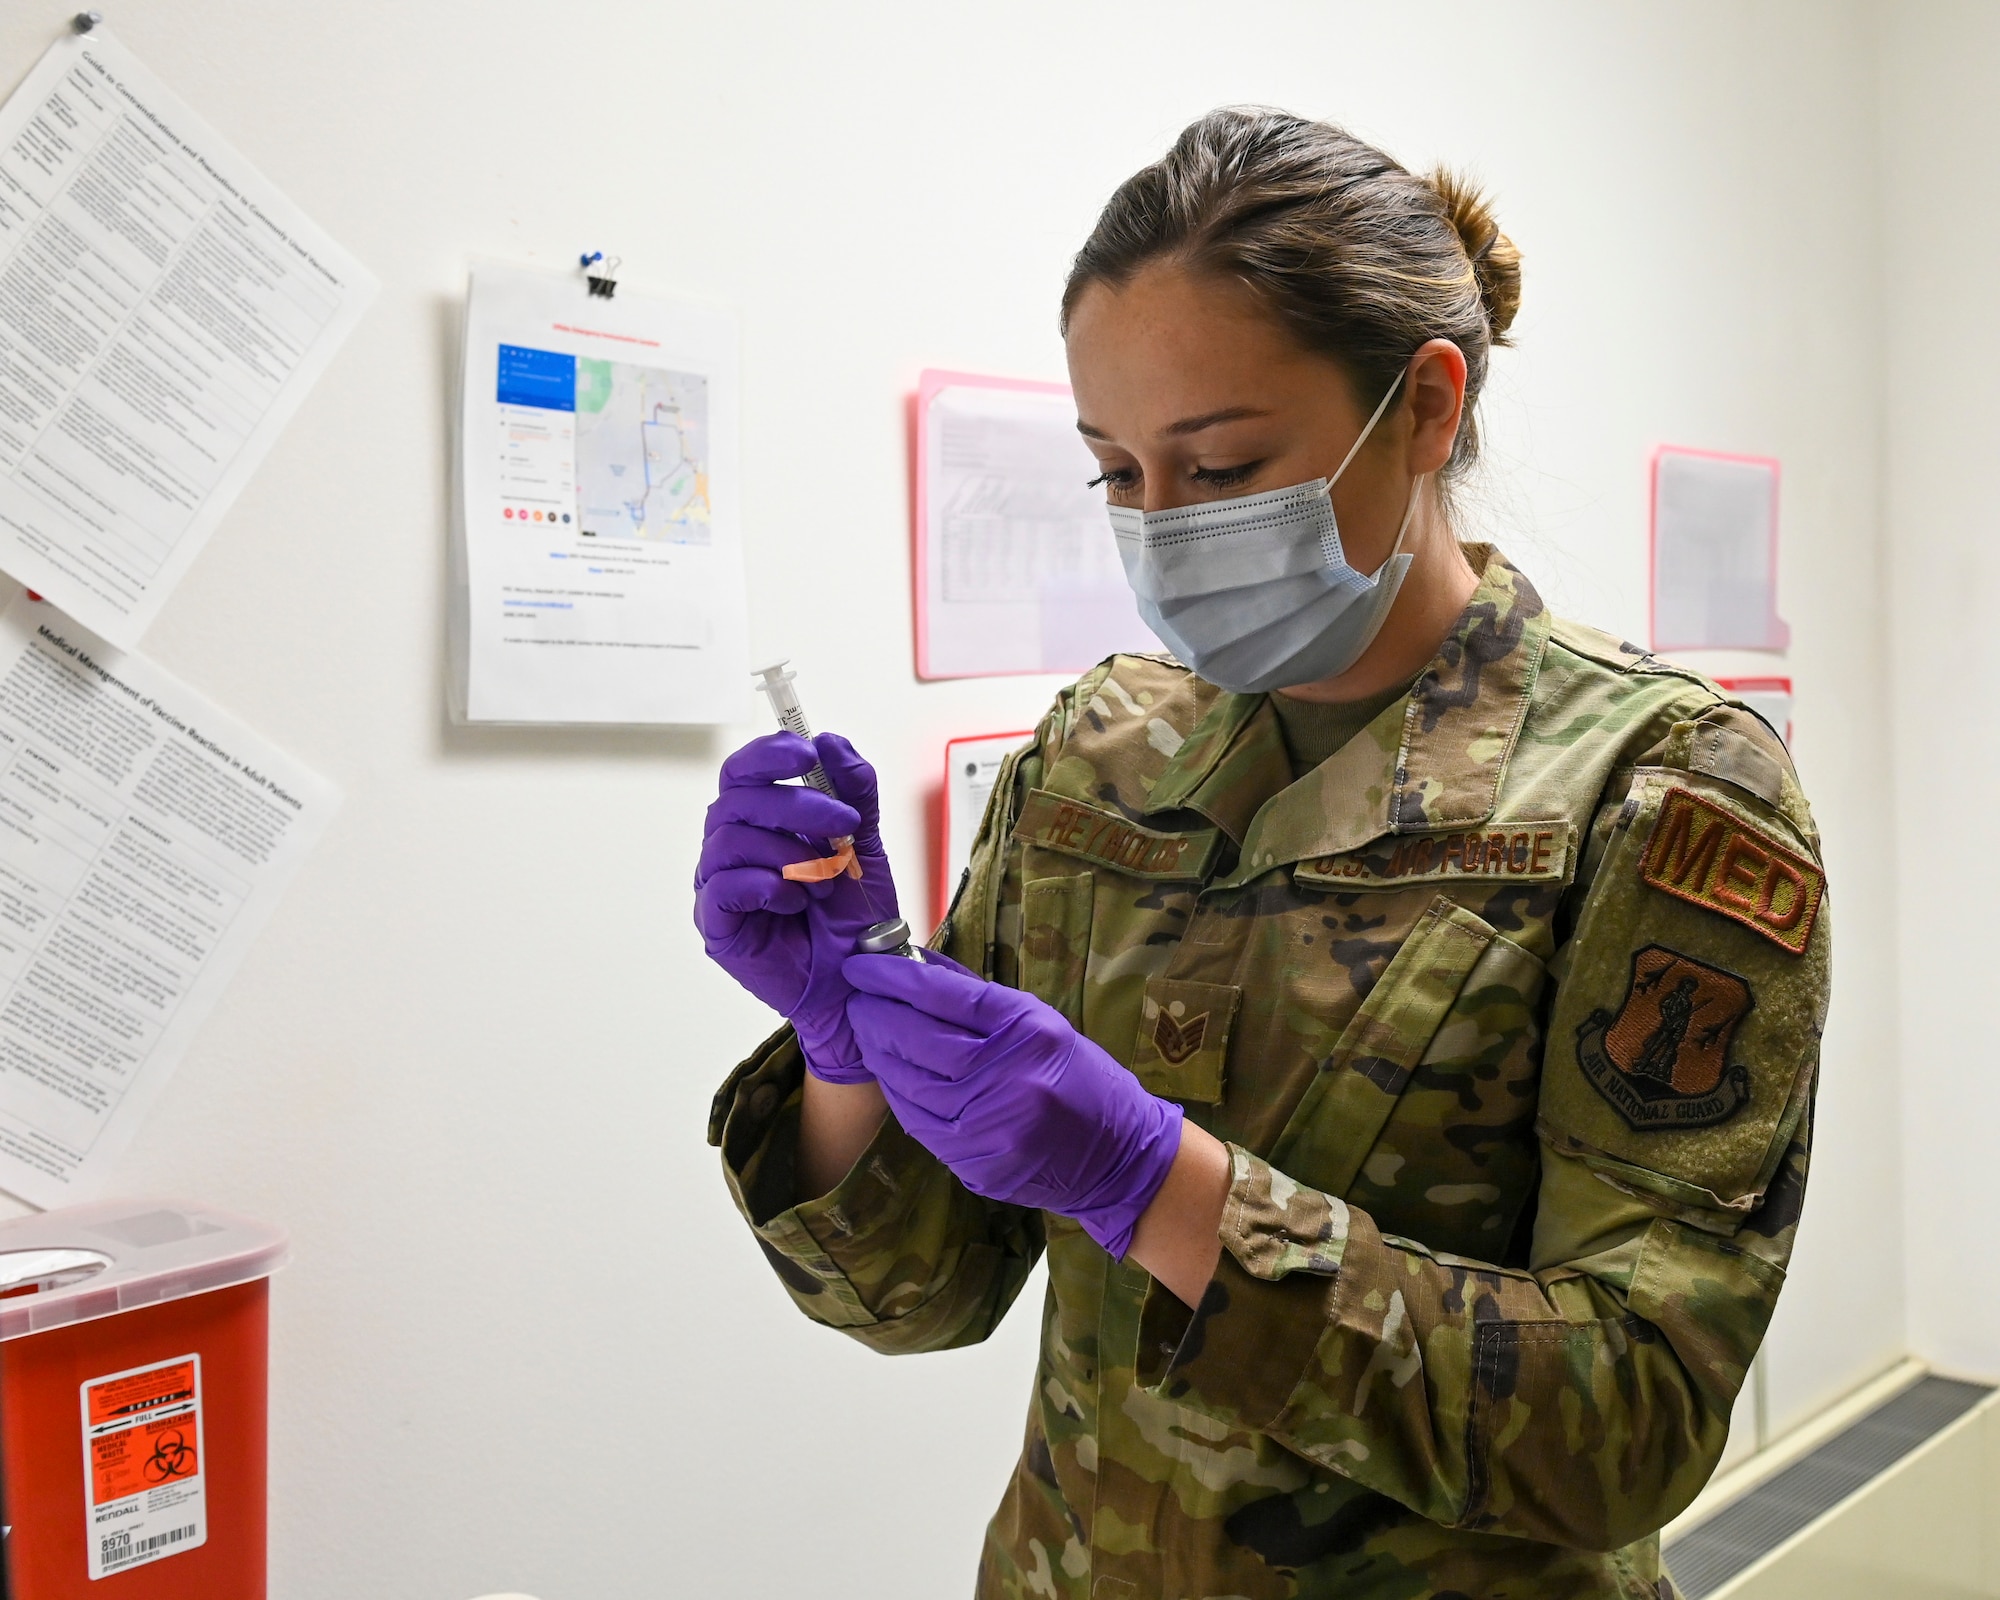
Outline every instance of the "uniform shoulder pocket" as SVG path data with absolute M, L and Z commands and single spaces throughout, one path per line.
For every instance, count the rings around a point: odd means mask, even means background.
M 1558 985 L 1546 1048 L 1539 1113 L 1543 1138 L 1575 1153 L 1592 1153 L 1662 1180 L 1651 1188 L 1664 1196 L 1705 1196 L 1722 1212 L 1746 1212 L 1760 1198 L 1811 1083 L 1827 1003 L 1830 933 L 1824 873 L 1807 838 L 1787 816 L 1732 779 L 1679 767 L 1638 773 L 1569 943 L 1555 957 Z

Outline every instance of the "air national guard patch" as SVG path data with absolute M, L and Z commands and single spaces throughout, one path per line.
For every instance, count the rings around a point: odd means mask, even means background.
M 1598 1008 L 1578 1029 L 1578 1059 L 1584 1073 L 1631 1127 L 1640 1132 L 1707 1127 L 1727 1120 L 1749 1103 L 1750 1085 L 1746 1069 L 1727 1060 L 1735 1030 L 1755 1004 L 1750 987 L 1742 978 L 1659 945 L 1648 945 L 1634 954 L 1628 991 L 1617 1015 Z
M 1666 797 L 1641 864 L 1642 877 L 1651 886 L 1740 923 L 1796 955 L 1805 952 L 1824 892 L 1824 874 L 1814 862 L 1792 851 L 1728 811 L 1686 789 L 1673 788 Z

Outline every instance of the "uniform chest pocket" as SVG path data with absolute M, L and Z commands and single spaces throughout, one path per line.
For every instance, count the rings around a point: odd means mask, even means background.
M 1131 1060 L 1133 1072 L 1151 1093 L 1185 1103 L 1215 1105 L 1222 1101 L 1229 1039 L 1241 995 L 1239 986 L 1156 977 L 1147 980 Z
M 1412 1076 L 1445 1025 L 1472 972 L 1499 936 L 1487 923 L 1441 894 L 1433 901 L 1388 964 L 1309 1085 L 1270 1153 L 1271 1164 L 1295 1179 L 1335 1196 L 1347 1194 Z
M 1120 985 L 1102 985 L 1094 1015 L 1086 1019 L 1096 874 L 1088 872 L 1027 880 L 1023 887 L 1022 930 L 1019 959 L 1020 987 L 1063 1013 L 1081 1032 L 1088 1022 L 1112 1029 L 1100 1041 L 1122 1058 L 1150 1092 L 1189 1104 L 1217 1104 L 1222 1099 L 1229 1038 L 1242 992 L 1236 985 L 1145 977 L 1136 1035 L 1125 1034 L 1131 1011 L 1112 1002 Z M 1129 1053 L 1118 1051 L 1130 1036 Z
M 1037 789 L 1030 793 L 1013 830 L 1022 875 L 1017 974 L 1018 986 L 1047 1002 L 1118 1058 L 1127 1061 L 1148 981 L 1166 966 L 1199 887 L 1222 848 L 1222 834 L 1213 828 L 1175 834 L 1149 829 L 1078 800 Z M 1227 1031 L 1226 1021 L 1216 1030 L 1218 1044 Z
M 1060 876 L 1030 879 L 1023 884 L 1022 931 L 1019 953 L 1019 986 L 1064 1014 L 1080 1030 L 1084 1025 L 1084 994 L 1092 925 L 1094 874 L 1085 872 Z

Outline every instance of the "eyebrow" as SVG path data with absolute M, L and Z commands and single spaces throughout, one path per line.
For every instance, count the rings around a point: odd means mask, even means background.
M 1237 406 L 1182 419 L 1168 425 L 1162 431 L 1165 435 L 1175 437 L 1185 436 L 1228 422 L 1266 417 L 1272 414 L 1267 410 L 1245 406 Z M 1108 436 L 1079 418 L 1077 425 L 1078 431 L 1086 437 L 1110 442 Z

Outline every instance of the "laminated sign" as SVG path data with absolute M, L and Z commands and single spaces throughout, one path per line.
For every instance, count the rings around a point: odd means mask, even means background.
M 200 1547 L 206 1538 L 201 1420 L 199 1355 L 191 1355 L 85 1382 L 81 1387 L 89 1575 L 94 1580 Z

